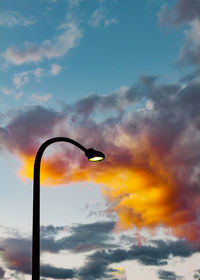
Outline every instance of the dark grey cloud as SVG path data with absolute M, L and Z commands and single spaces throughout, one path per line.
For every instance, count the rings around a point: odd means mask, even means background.
M 198 0 L 176 0 L 176 2 L 172 7 L 168 7 L 165 3 L 161 9 L 158 13 L 159 22 L 162 24 L 165 24 L 176 27 L 186 23 L 196 18 L 200 19 L 200 1 Z
M 1 267 L 0 268 L 0 278 L 3 278 L 5 274 L 5 270 Z
M 49 225 L 47 226 L 41 226 L 40 229 L 40 236 L 43 238 L 51 236 L 54 236 L 60 232 L 62 232 L 63 231 L 65 227 L 61 226 L 57 226 Z
M 140 85 L 151 86 L 156 82 L 158 81 L 160 77 L 157 75 L 150 76 L 144 75 L 143 75 L 139 77 L 139 82 L 142 84 Z
M 114 228 L 115 222 L 111 222 L 109 221 L 107 222 L 98 222 L 90 224 L 81 225 L 74 227 L 71 228 L 71 234 L 72 232 L 71 238 L 68 239 L 63 242 L 67 241 L 69 248 L 71 247 L 74 250 L 78 252 L 81 251 L 87 251 L 98 248 L 108 248 L 114 246 L 108 241 L 112 241 L 112 236 L 111 238 L 112 231 Z
M 107 272 L 108 272 L 108 268 L 106 267 L 110 264 L 109 263 L 106 259 L 99 257 L 101 258 L 97 258 L 95 255 L 95 261 L 93 258 L 91 261 L 87 262 L 85 266 L 79 270 L 78 275 L 79 279 L 82 280 L 87 280 L 85 279 L 91 280 L 98 279 L 102 279 L 103 277 L 108 278 L 109 276 Z
M 115 246 L 108 242 L 112 241 L 111 234 L 114 227 L 115 222 L 98 222 L 90 224 L 78 225 L 70 227 L 69 232 L 70 230 L 70 235 L 57 240 L 56 241 L 53 235 L 46 235 L 41 241 L 41 251 L 58 252 L 61 250 L 71 250 L 75 252 L 87 252 L 94 249 L 101 248 L 109 248 Z M 55 230 L 51 230 L 51 232 L 53 231 Z M 47 231 L 47 229 L 44 230 Z
M 141 263 L 145 265 L 161 265 L 166 264 L 168 259 L 170 255 L 174 257 L 187 257 L 191 256 L 194 252 L 190 245 L 182 241 L 168 241 L 156 240 L 158 241 L 153 241 L 151 245 L 140 245 L 142 246 L 135 245 L 129 250 L 118 249 L 114 250 L 101 251 L 101 253 L 95 253 L 92 258 L 98 257 L 96 258 L 103 257 L 110 262 L 119 262 L 127 260 L 137 260 Z
M 17 270 L 15 271 L 26 273 L 30 273 L 31 269 L 31 240 L 26 238 L 8 238 L 6 239 L 1 241 L 1 246 L 4 250 L 0 252 L 1 256 L 7 267 L 8 268 L 12 270 Z
M 1 256 L 6 265 L 7 268 L 16 272 L 17 273 L 31 274 L 31 256 L 32 248 L 31 250 L 32 243 L 30 239 L 21 237 L 22 238 L 18 237 L 19 238 L 8 238 L 4 240 L 1 241 L 1 245 L 3 248 L 0 253 Z M 45 277 L 49 277 L 55 279 L 69 279 L 73 277 L 75 273 L 76 272 L 71 269 L 57 268 L 49 265 L 41 265 L 41 276 Z M 4 270 L 0 267 L 0 276 L 4 274 Z M 56 232 L 56 228 L 55 227 L 54 233 Z
M 184 278 L 180 276 L 177 276 L 174 272 L 162 270 L 160 270 L 159 269 L 158 274 L 159 279 L 166 280 L 176 280 L 180 279 L 180 280 Z
M 41 276 L 46 277 L 47 277 L 55 279 L 72 279 L 75 275 L 76 271 L 72 269 L 58 268 L 48 265 L 42 265 L 41 267 L 40 274 Z
M 180 83 L 185 84 L 193 84 L 191 83 L 195 84 L 195 82 L 197 82 L 200 78 L 200 71 L 198 70 L 194 70 L 196 71 L 193 71 L 181 77 L 180 82 Z
M 198 271 L 197 269 L 194 273 L 194 277 L 193 275 L 194 279 L 195 279 L 199 280 L 200 278 L 200 268 Z
M 48 251 L 56 253 L 59 253 L 59 250 L 71 250 L 75 253 L 83 252 L 87 253 L 86 262 L 83 267 L 71 269 L 54 267 L 50 265 L 42 264 L 41 267 L 41 276 L 56 279 L 66 279 L 76 277 L 81 280 L 92 280 L 112 277 L 111 276 L 109 265 L 132 260 L 137 261 L 144 265 L 162 266 L 167 264 L 169 258 L 174 257 L 181 257 L 186 258 L 199 251 L 199 250 L 190 244 L 184 241 L 170 241 L 156 240 L 149 242 L 149 245 L 134 245 L 134 240 L 130 239 L 129 242 L 130 249 L 123 249 L 123 243 L 117 244 L 113 241 L 114 247 L 107 242 L 111 240 L 110 235 L 112 231 L 114 224 L 113 222 L 102 222 L 85 225 L 79 225 L 72 228 L 68 237 L 55 240 L 56 235 L 62 230 L 62 227 L 53 227 L 52 225 L 41 228 L 44 233 L 41 242 L 41 252 Z M 0 254 L 8 269 L 12 270 L 19 273 L 30 274 L 31 272 L 31 240 L 23 237 L 18 237 L 14 238 L 8 238 L 1 241 L 1 249 Z M 48 244 L 44 245 L 45 240 L 48 240 Z M 44 247 L 48 245 L 51 248 Z
M 148 245 L 144 245 L 140 246 L 134 245 L 129 250 L 121 249 L 114 249 L 104 250 L 98 251 L 93 254 L 89 255 L 87 258 L 88 261 L 84 267 L 79 270 L 78 276 L 81 280 L 85 280 L 87 279 L 91 280 L 100 279 L 104 277 L 109 277 L 109 270 L 108 266 L 113 263 L 121 263 L 119 262 L 134 260 L 139 262 L 144 265 L 152 266 L 159 266 L 166 265 L 169 258 L 172 257 L 188 257 L 192 255 L 195 251 L 190 245 L 183 241 L 169 241 L 157 240 L 152 242 L 152 244 Z M 171 279 L 170 277 L 165 279 Z M 181 279 L 180 277 L 176 279 Z
M 114 222 L 98 222 L 95 223 L 72 226 L 69 231 L 70 235 L 66 237 L 58 239 L 55 239 L 56 235 L 62 231 L 63 231 L 65 227 L 54 227 L 53 225 L 45 226 L 41 226 L 41 252 L 49 252 L 58 253 L 62 250 L 70 250 L 76 253 L 85 252 L 89 252 L 92 250 L 102 248 L 108 248 L 117 247 L 112 244 L 109 244 L 108 241 L 112 240 L 111 236 L 110 236 L 114 227 Z M 13 238 L 9 238 L 2 240 L 0 244 L 0 253 L 8 269 L 27 274 L 31 274 L 31 249 L 32 243 L 30 238 L 26 238 L 19 236 Z M 54 267 L 47 265 L 41 265 L 41 275 L 44 277 L 49 277 L 57 279 L 61 279 L 72 278 L 76 271 L 69 269 L 62 269 Z

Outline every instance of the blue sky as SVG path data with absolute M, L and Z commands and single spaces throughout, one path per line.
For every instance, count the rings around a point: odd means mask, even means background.
M 7 0 L 1 0 L 0 19 L 0 33 L 2 39 L 0 43 L 0 106 L 0 156 L 1 178 L 0 253 L 0 279 L 30 279 L 30 253 L 32 222 L 32 170 L 33 158 L 42 141 L 55 136 L 70 136 L 87 147 L 100 148 L 106 155 L 106 162 L 94 166 L 88 165 L 77 151 L 59 144 L 48 149 L 44 156 L 44 181 L 41 190 L 41 276 L 45 279 L 71 279 L 86 280 L 102 279 L 118 280 L 147 279 L 196 279 L 200 278 L 199 221 L 198 207 L 200 199 L 199 182 L 200 175 L 199 116 L 200 23 L 200 6 L 198 0 L 179 0 L 175 1 L 153 0 L 37 0 L 32 2 Z M 16 256 L 22 262 L 16 263 Z
M 19 16 L 18 25 L 6 24 L 1 29 L 2 38 L 1 47 L 2 52 L 11 47 L 20 52 L 28 50 L 28 43 L 38 49 L 37 58 L 26 58 L 26 62 L 16 61 L 17 57 L 13 57 L 14 61 L 4 61 L 1 78 L 3 87 L 10 89 L 14 87 L 18 94 L 23 91 L 24 95 L 18 102 L 30 103 L 33 92 L 42 95 L 55 95 L 54 100 L 49 100 L 50 104 L 57 101 L 71 102 L 90 93 L 106 94 L 124 85 L 130 86 L 142 75 L 161 75 L 164 80 L 176 80 L 180 75 L 180 70 L 173 67 L 184 35 L 178 30 L 170 30 L 159 25 L 157 14 L 162 3 L 158 1 L 151 2 L 145 1 L 136 1 L 118 2 L 112 1 L 107 3 L 91 1 L 80 2 L 79 6 L 71 5 L 64 1 L 51 2 L 47 1 L 35 1 L 33 5 L 20 5 L 14 2 L 3 1 L 2 9 L 9 13 L 11 18 Z M 74 24 L 77 32 L 74 36 L 72 46 L 56 46 L 56 40 L 65 33 L 64 24 Z M 46 57 L 42 45 L 48 39 L 51 46 L 57 48 L 51 58 Z M 27 75 L 29 82 L 22 78 L 20 85 L 13 84 L 14 75 L 29 71 Z M 53 75 L 51 71 L 54 64 L 59 65 L 60 72 Z M 39 68 L 43 69 L 38 72 L 38 77 L 32 72 Z M 96 11 L 99 15 L 94 19 L 95 11 Z M 19 14 L 14 15 L 11 11 Z M 6 100 L 6 104 L 10 101 Z

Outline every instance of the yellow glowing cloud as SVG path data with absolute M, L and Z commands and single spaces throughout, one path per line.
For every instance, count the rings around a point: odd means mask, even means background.
M 111 272 L 111 275 L 116 276 L 120 275 L 125 273 L 125 271 L 123 267 L 118 267 L 120 268 L 114 268 L 115 271 Z

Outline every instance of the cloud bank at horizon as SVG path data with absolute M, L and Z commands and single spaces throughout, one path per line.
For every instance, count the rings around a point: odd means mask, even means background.
M 51 225 L 41 227 L 41 256 L 45 253 L 52 253 L 57 254 L 62 251 L 66 251 L 70 253 L 85 253 L 85 263 L 79 267 L 69 268 L 55 267 L 45 263 L 41 263 L 41 276 L 56 279 L 70 279 L 74 277 L 81 280 L 96 279 L 102 279 L 102 277 L 113 280 L 113 277 L 125 276 L 124 270 L 113 268 L 112 265 L 122 263 L 128 261 L 136 261 L 143 265 L 152 267 L 155 266 L 159 267 L 158 275 L 174 274 L 160 269 L 169 263 L 171 257 L 176 257 L 187 258 L 199 252 L 199 248 L 195 248 L 183 240 L 171 241 L 173 240 L 149 240 L 146 244 L 140 245 L 136 245 L 132 240 L 128 242 L 128 247 L 123 247 L 126 242 L 125 235 L 119 237 L 121 241 L 113 239 L 113 231 L 114 223 L 110 221 L 102 222 L 87 224 L 80 224 L 70 227 L 68 235 L 58 239 L 57 234 L 63 231 L 65 227 L 55 227 Z M 0 254 L 8 269 L 17 273 L 31 274 L 31 238 L 18 235 L 0 240 Z M 2 268 L 2 275 L 5 272 Z M 86 242 L 86 237 L 88 237 Z

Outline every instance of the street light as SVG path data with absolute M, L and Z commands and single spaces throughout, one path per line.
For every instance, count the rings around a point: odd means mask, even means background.
M 48 140 L 43 143 L 38 150 L 35 158 L 34 167 L 33 190 L 33 221 L 32 244 L 32 280 L 39 280 L 40 278 L 40 168 L 42 156 L 46 148 L 51 144 L 57 142 L 67 142 L 72 144 L 76 146 L 82 150 L 85 154 L 89 161 L 95 162 L 103 160 L 105 156 L 102 152 L 94 150 L 93 148 L 87 149 L 77 142 L 72 139 L 64 137 L 56 137 Z

